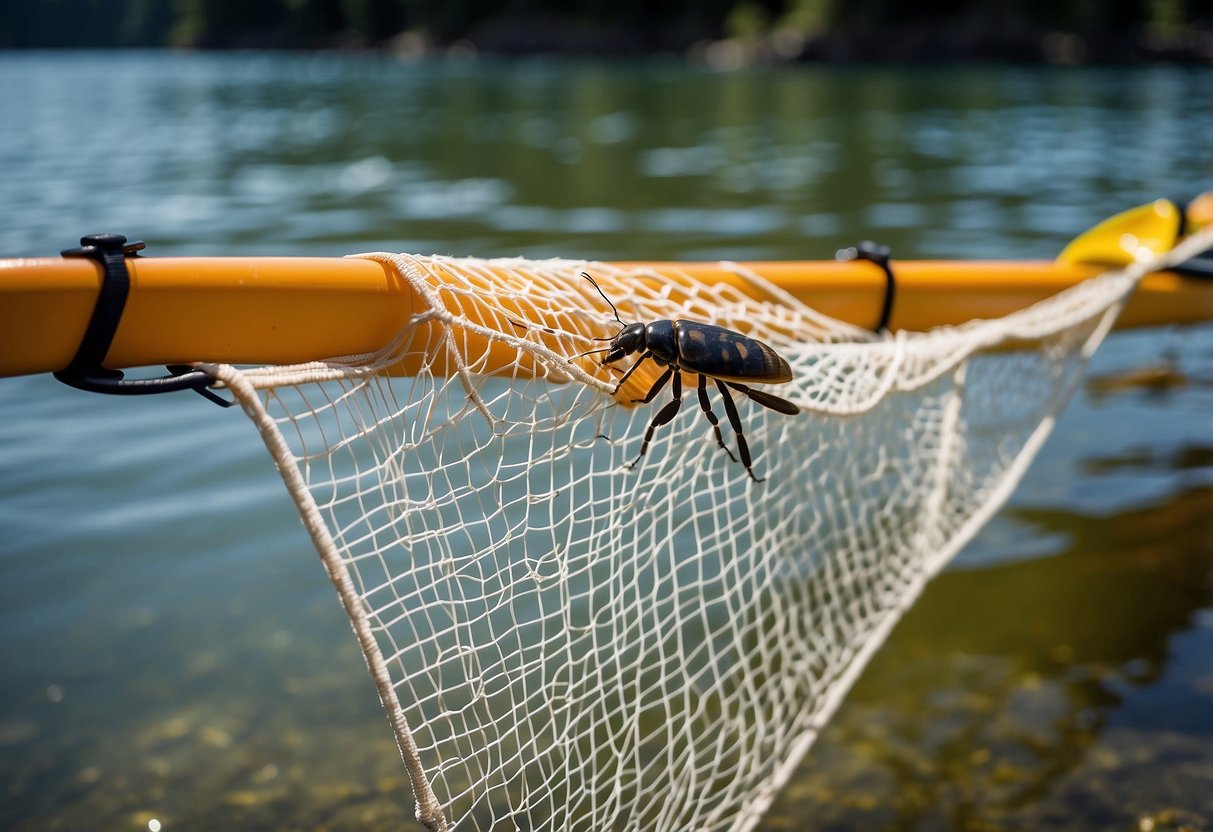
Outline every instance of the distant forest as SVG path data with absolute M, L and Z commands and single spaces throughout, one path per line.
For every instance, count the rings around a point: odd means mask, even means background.
M 381 49 L 416 54 L 431 52 L 516 54 L 549 53 L 627 56 L 659 53 L 724 56 L 731 61 L 816 61 L 986 60 L 1038 62 L 1130 62 L 1161 59 L 1213 64 L 1213 0 L 858 0 L 409 0 L 11 0 L 0 5 L 0 48 L 117 47 L 171 47 L 209 49 Z

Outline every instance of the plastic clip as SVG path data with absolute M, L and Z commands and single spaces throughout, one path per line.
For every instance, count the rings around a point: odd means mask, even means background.
M 855 246 L 838 250 L 835 257 L 839 261 L 864 260 L 874 263 L 881 268 L 886 277 L 886 292 L 879 320 L 873 331 L 879 333 L 887 331 L 892 313 L 895 294 L 896 282 L 891 265 L 891 250 L 889 246 L 869 241 L 864 241 Z
M 102 285 L 90 320 L 76 355 L 67 367 L 53 374 L 58 380 L 72 387 L 91 392 L 120 395 L 142 395 L 191 389 L 220 406 L 229 407 L 236 402 L 223 399 L 207 388 L 216 381 L 209 373 L 186 365 L 168 365 L 170 376 L 141 379 L 125 379 L 122 371 L 105 368 L 102 364 L 118 328 L 130 289 L 130 276 L 126 264 L 126 257 L 135 257 L 146 247 L 143 242 L 128 242 L 125 236 L 118 234 L 100 234 L 81 237 L 81 247 L 61 251 L 63 257 L 81 257 L 95 260 L 103 266 Z

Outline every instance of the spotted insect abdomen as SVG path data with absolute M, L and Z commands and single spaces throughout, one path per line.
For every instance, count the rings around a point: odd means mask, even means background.
M 679 352 L 679 364 L 684 370 L 728 381 L 770 383 L 782 383 L 792 380 L 792 372 L 786 361 L 767 345 L 726 328 L 690 321 L 680 320 L 674 322 Z

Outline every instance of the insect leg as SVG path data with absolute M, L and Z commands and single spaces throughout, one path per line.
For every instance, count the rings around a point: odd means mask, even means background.
M 735 432 L 737 439 L 740 459 L 750 477 L 756 482 L 762 482 L 765 480 L 756 477 L 751 468 L 752 460 L 743 432 L 742 424 L 734 402 L 725 383 L 717 379 L 716 384 L 721 393 L 727 416 Z
M 646 452 L 656 428 L 671 421 L 677 413 L 681 406 L 681 373 L 673 373 L 672 389 L 673 399 L 663 407 L 653 419 L 647 430 L 639 453 L 636 459 L 627 467 L 634 468 Z
M 707 392 L 707 376 L 700 374 L 698 378 L 698 396 L 701 408 L 712 426 L 717 442 L 729 457 L 731 461 L 736 462 L 736 458 L 724 443 L 717 418 L 712 409 Z
M 633 403 L 649 403 L 666 383 L 674 372 L 675 367 L 671 365 L 666 370 L 651 387 L 644 398 L 633 400 Z
M 796 405 L 784 399 L 762 391 L 751 389 L 747 385 L 735 382 L 727 382 L 728 386 L 734 388 L 762 406 L 787 415 L 797 415 L 800 411 Z
M 640 357 L 629 369 L 618 382 L 613 392 L 614 395 L 619 391 L 630 376 L 631 376 L 644 360 L 652 356 L 652 352 L 647 351 L 640 356 Z

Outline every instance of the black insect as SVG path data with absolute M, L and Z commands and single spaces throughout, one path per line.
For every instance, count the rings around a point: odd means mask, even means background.
M 682 405 L 682 371 L 698 375 L 698 395 L 700 406 L 713 428 L 716 440 L 732 461 L 737 461 L 724 442 L 717 418 L 708 399 L 707 381 L 710 377 L 719 389 L 729 421 L 736 434 L 740 459 L 750 477 L 756 482 L 763 482 L 752 471 L 752 461 L 740 418 L 729 388 L 742 393 L 762 406 L 787 415 L 796 415 L 799 411 L 796 405 L 784 399 L 747 386 L 746 381 L 777 384 L 792 381 L 793 374 L 787 362 L 768 345 L 726 328 L 688 320 L 659 320 L 648 323 L 623 323 L 615 306 L 589 274 L 582 272 L 608 304 L 622 328 L 610 341 L 609 346 L 581 354 L 607 353 L 602 363 L 609 364 L 637 352 L 640 356 L 618 381 L 615 394 L 645 360 L 649 359 L 666 368 L 643 399 L 633 400 L 638 403 L 649 403 L 667 382 L 671 381 L 673 399 L 659 411 L 648 426 L 639 455 L 628 467 L 634 467 L 645 454 L 657 427 L 671 422 Z

